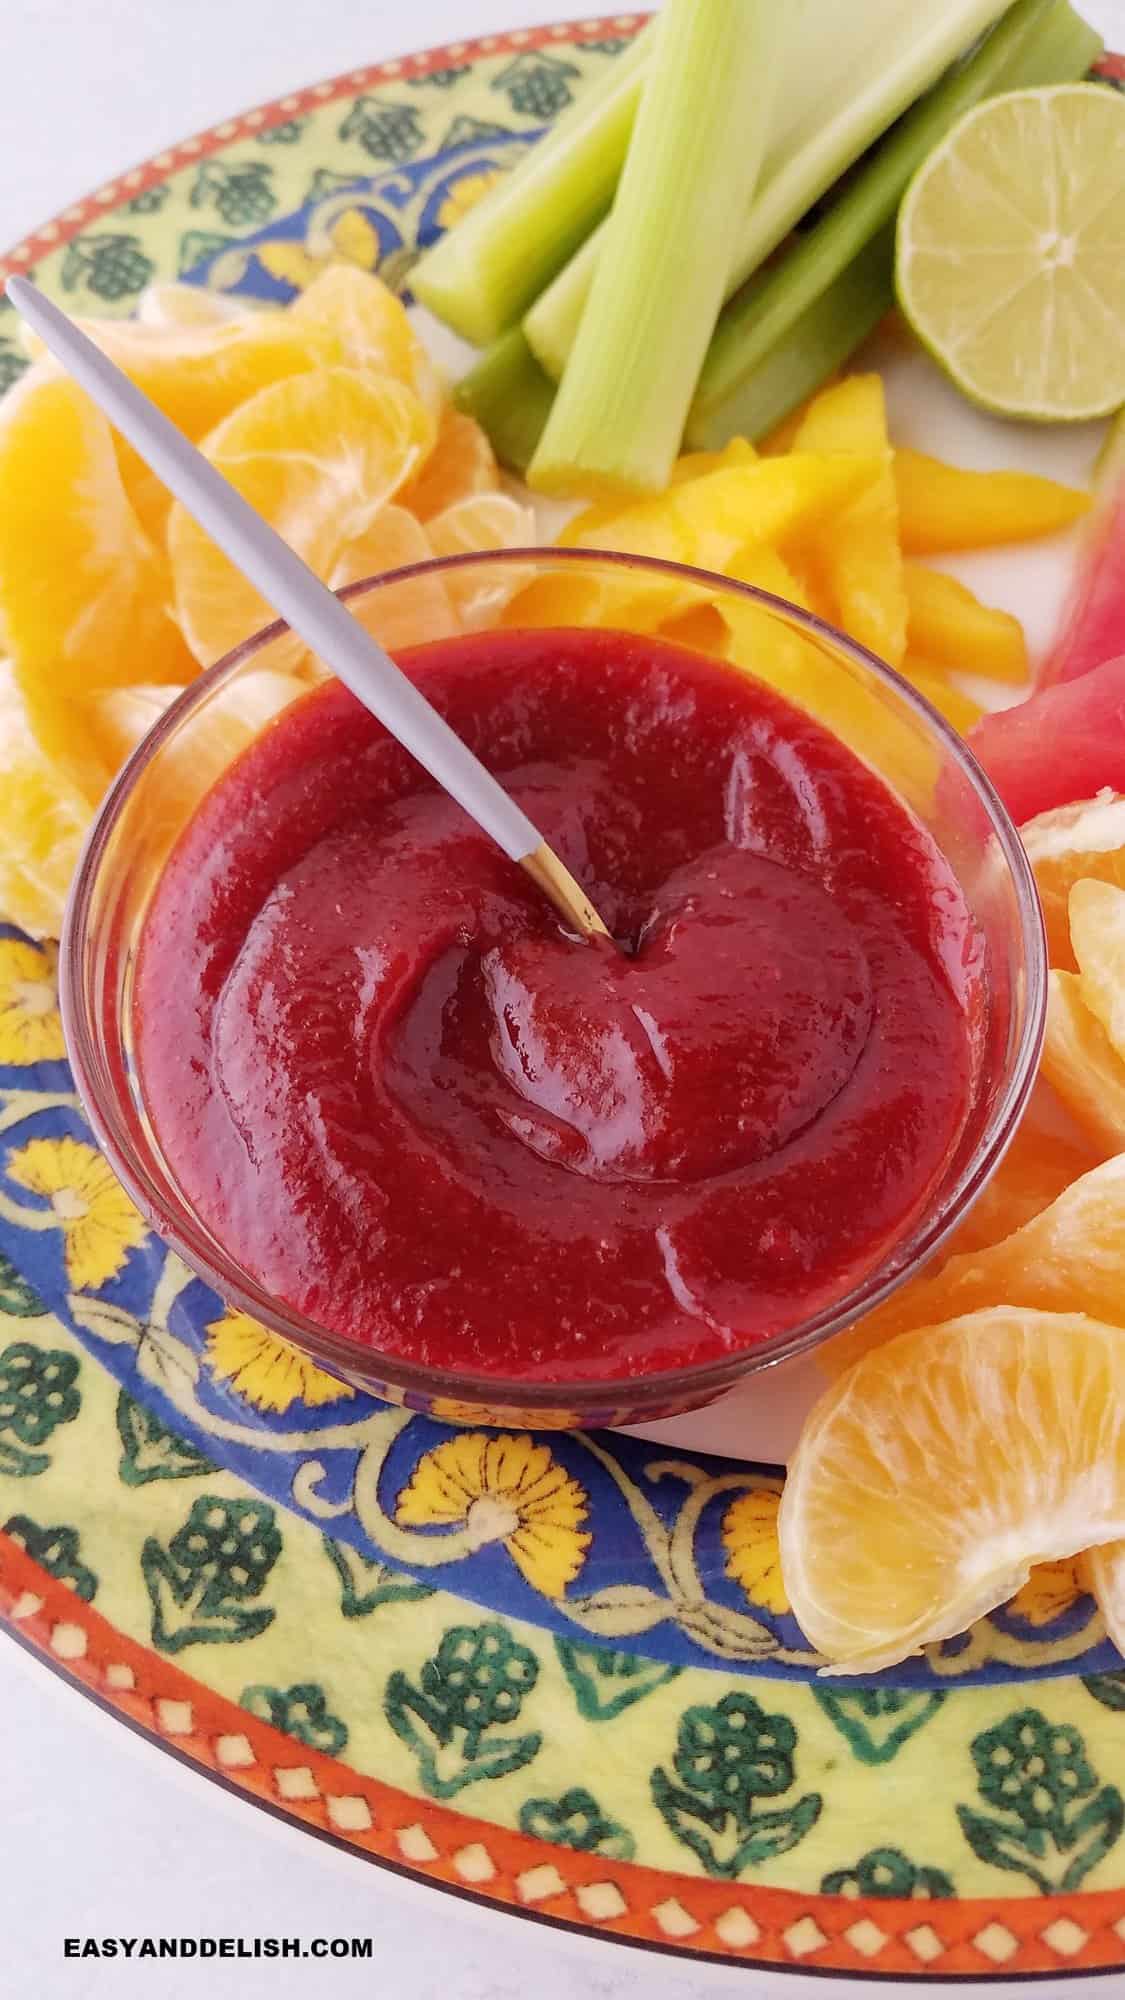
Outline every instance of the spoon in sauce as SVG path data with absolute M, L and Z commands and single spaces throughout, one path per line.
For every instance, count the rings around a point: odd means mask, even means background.
M 570 929 L 583 939 L 610 933 L 570 871 L 511 797 L 339 599 L 151 401 L 29 280 L 13 275 L 6 283 L 7 298 L 52 354 L 233 563 L 309 647 L 546 895 Z

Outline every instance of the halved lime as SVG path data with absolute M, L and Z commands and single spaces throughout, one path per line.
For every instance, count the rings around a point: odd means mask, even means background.
M 996 413 L 1044 421 L 1074 421 L 1105 415 L 1125 403 L 1125 95 L 1103 85 L 1086 83 L 1025 90 L 987 100 L 965 116 L 920 167 L 907 192 L 898 219 L 896 284 L 901 307 L 920 339 L 968 397 Z

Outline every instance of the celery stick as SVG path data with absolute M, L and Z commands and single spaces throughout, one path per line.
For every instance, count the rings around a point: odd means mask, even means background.
M 775 388 L 761 398 L 761 408 L 775 409 L 781 375 L 793 386 L 802 378 L 808 385 L 792 396 L 792 405 L 813 388 L 811 328 L 830 325 L 829 308 L 816 306 L 848 270 L 850 263 L 884 233 L 915 169 L 963 113 L 985 96 L 1037 82 L 1062 81 L 1084 74 L 1101 43 L 1063 0 L 1018 0 L 969 57 L 919 101 L 877 148 L 869 162 L 816 225 L 746 286 L 721 313 L 700 377 L 685 433 L 692 448 L 710 448 L 754 422 L 761 431 L 755 372 L 768 365 Z M 854 347 L 870 328 L 878 255 L 872 252 L 857 290 L 867 302 L 858 319 Z M 807 368 L 780 370 L 776 352 L 800 327 Z M 885 303 L 893 301 L 893 249 L 886 257 Z M 833 367 L 850 349 L 834 340 Z
M 518 324 L 499 336 L 453 388 L 454 402 L 483 426 L 500 461 L 511 470 L 522 474 L 530 462 L 547 421 L 556 388 L 537 363 Z
M 738 223 L 757 173 L 766 134 L 769 77 L 775 42 L 776 0 L 667 0 L 658 20 L 654 51 L 599 265 L 571 356 L 528 477 L 543 491 L 655 490 L 666 484 L 679 445 L 691 395 L 723 295 Z
M 474 344 L 485 345 L 515 321 L 608 211 L 628 145 L 652 46 L 652 31 L 646 28 L 528 153 L 449 233 L 427 251 L 412 268 L 410 284 L 415 296 L 437 316 Z
M 946 69 L 1003 11 L 1006 0 L 948 0 L 936 7 L 907 0 L 866 0 L 805 24 L 802 70 L 787 78 L 773 118 L 760 178 L 739 233 L 725 295 L 732 296 L 822 194 Z M 573 342 L 605 238 L 605 225 L 584 243 L 525 316 L 525 334 L 542 365 L 558 380 Z M 831 76 L 816 68 L 810 44 L 832 58 Z

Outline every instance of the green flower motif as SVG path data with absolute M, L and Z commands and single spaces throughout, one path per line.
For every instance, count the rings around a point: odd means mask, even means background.
M 1083 1677 L 1083 1684 L 1094 1699 L 1111 1710 L 1120 1711 L 1125 1710 L 1125 1671 L 1117 1671 Z
M 341 1586 L 340 1609 L 345 1618 L 352 1619 L 367 1616 L 383 1604 L 419 1600 L 435 1595 L 432 1587 L 376 1559 L 368 1559 L 360 1552 L 325 1535 L 322 1546 L 337 1575 Z
M 264 145 L 289 145 L 297 143 L 300 139 L 307 123 L 305 119 L 293 119 L 275 125 L 260 132 L 257 136 L 258 143 Z
M 171 192 L 169 185 L 165 183 L 141 191 L 126 204 L 126 211 L 131 214 L 144 215 L 158 213 L 163 208 Z
M 311 1748 L 329 1756 L 340 1755 L 348 1742 L 348 1729 L 340 1719 L 328 1711 L 324 1689 L 316 1683 L 300 1683 L 284 1689 L 256 1683 L 243 1689 L 239 1705 L 263 1721 Z
M 30 1558 L 55 1579 L 69 1585 L 82 1600 L 92 1602 L 98 1587 L 98 1577 L 80 1558 L 80 1538 L 78 1530 L 69 1526 L 43 1527 L 26 1515 L 16 1514 L 3 1523 L 3 1531 L 24 1549 Z
M 548 1798 L 529 1798 L 519 1809 L 519 1829 L 530 1836 L 585 1853 L 597 1853 L 611 1860 L 631 1860 L 635 1853 L 635 1841 L 626 1828 L 605 1815 L 593 1795 L 586 1788 L 576 1787 L 565 1792 L 556 1800 Z
M 0 1253 L 0 1315 L 27 1318 L 41 1317 L 45 1315 L 46 1307 L 35 1291 L 7 1257 Z M 0 349 L 5 345 L 0 340 Z M 3 358 L 0 353 L 0 366 Z
M 1028 1828 L 1050 1829 L 1067 1803 L 1090 1796 L 1097 1788 L 1097 1779 L 1086 1758 L 1083 1738 L 1070 1726 L 1050 1726 L 1038 1711 L 1024 1710 L 975 1738 L 971 1747 L 981 1797 L 994 1806 L 1014 1811 Z
M 432 70 L 426 75 L 410 77 L 406 80 L 409 86 L 418 89 L 429 87 L 445 90 L 454 86 L 461 78 L 469 73 L 470 65 L 458 65 Z
M 868 1899 L 875 1898 L 907 1900 L 950 1899 L 956 1892 L 951 1877 L 941 1869 L 915 1865 L 898 1848 L 880 1847 L 868 1851 L 852 1868 L 833 1871 L 823 1877 L 819 1888 L 822 1894 Z
M 1051 1724 L 1039 1711 L 1024 1708 L 977 1736 L 970 1746 L 981 1798 L 1005 1816 L 996 1819 L 963 1805 L 956 1808 L 963 1833 L 977 1857 L 997 1867 L 1027 1876 L 1043 1894 L 1074 1890 L 1117 1841 L 1125 1824 L 1125 1803 L 1115 1785 L 1102 1786 L 1087 1757 L 1084 1739 L 1073 1726 Z
M 229 248 L 237 239 L 231 236 L 204 230 L 190 230 L 183 233 L 180 240 L 177 270 L 181 278 L 194 269 L 199 263 L 216 255 L 223 250 Z
M 50 1439 L 57 1428 L 76 1419 L 82 1401 L 75 1384 L 79 1369 L 78 1358 L 62 1350 L 39 1348 L 27 1342 L 14 1342 L 0 1352 L 0 1472 L 16 1477 L 31 1477 L 46 1471 L 51 1456 L 38 1449 Z
M 574 64 L 545 52 L 521 54 L 498 73 L 490 87 L 505 93 L 514 111 L 543 122 L 553 119 L 573 101 L 570 80 L 581 76 L 581 70 Z
M 592 1721 L 611 1720 L 681 1673 L 679 1666 L 580 1642 L 555 1638 L 556 1651 L 574 1694 L 580 1714 Z
M 0 396 L 7 392 L 26 370 L 29 365 L 28 357 L 21 352 L 15 342 L 6 337 L 0 340 Z
M 268 220 L 276 208 L 277 199 L 272 186 L 272 169 L 265 161 L 252 160 L 243 162 L 223 161 L 206 161 L 199 168 L 189 199 L 190 207 L 214 206 L 224 223 L 235 229 L 251 228 Z
M 172 1536 L 167 1548 L 150 1536 L 142 1548 L 141 1565 L 153 1612 L 152 1641 L 161 1651 L 176 1652 L 194 1643 L 228 1643 L 255 1637 L 273 1620 L 274 1609 L 259 1605 L 247 1609 L 251 1599 L 259 1598 L 282 1549 L 273 1507 L 254 1500 L 222 1500 L 204 1495 L 195 1501 L 184 1525 Z
M 126 1486 L 137 1487 L 154 1481 L 214 1474 L 219 1469 L 190 1441 L 180 1437 L 152 1412 L 145 1409 L 121 1389 L 116 1408 L 116 1424 L 122 1447 L 119 1471 L 121 1480 Z
M 68 246 L 61 270 L 61 280 L 64 290 L 84 289 L 92 295 L 108 303 L 115 303 L 141 291 L 155 274 L 155 264 L 143 251 L 138 236 L 117 232 L 97 232 L 75 237 Z
M 679 1785 L 659 1766 L 651 1775 L 653 1799 L 674 1836 L 693 1850 L 709 1873 L 732 1880 L 745 1868 L 785 1852 L 802 1840 L 818 1819 L 823 1802 L 819 1794 L 807 1794 L 786 1806 L 762 1812 L 756 1809 L 757 1799 L 782 1797 L 794 1787 L 797 1735 L 793 1723 L 783 1715 L 766 1713 L 752 1697 L 733 1691 L 714 1706 L 690 1706 L 681 1719 L 673 1762 Z
M 504 1624 L 492 1619 L 476 1626 L 457 1626 L 445 1631 L 436 1655 L 424 1662 L 417 1687 L 399 1670 L 387 1682 L 384 1707 L 390 1725 L 418 1759 L 422 1785 L 433 1797 L 451 1797 L 477 1779 L 498 1777 L 526 1765 L 538 1753 L 543 1737 L 537 1732 L 518 1736 L 512 1733 L 526 1699 L 538 1681 L 539 1665 L 533 1651 L 513 1639 Z
M 875 1765 L 892 1761 L 906 1742 L 936 1714 L 946 1698 L 944 1691 L 901 1689 L 882 1685 L 872 1688 L 841 1692 L 814 1686 L 810 1689 L 819 1706 L 845 1739 L 855 1756 L 864 1764 Z
M 396 162 L 411 158 L 423 144 L 424 132 L 416 107 L 372 96 L 359 96 L 337 131 L 340 141 L 355 140 L 367 154 L 374 158 Z

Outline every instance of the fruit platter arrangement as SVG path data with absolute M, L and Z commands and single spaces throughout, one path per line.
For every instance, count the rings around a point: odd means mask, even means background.
M 397 1864 L 577 1924 L 696 1953 L 884 1974 L 1064 1972 L 1125 1964 L 1125 1809 L 1112 1779 L 1125 1691 L 1125 101 L 1117 64 L 1068 0 L 778 9 L 760 0 L 666 0 L 658 14 L 407 60 L 331 112 L 368 171 L 317 170 L 317 199 L 167 264 L 146 254 L 106 285 L 107 229 L 14 256 L 397 661 L 548 837 L 605 934 L 581 939 L 326 668 L 12 311 L 0 323 L 0 668 L 0 1273 L 3 1481 L 6 1619 L 71 1663 L 106 1649 L 81 1612 L 120 1563 L 141 1579 L 98 1598 L 173 1705 L 216 1703 L 211 1766 L 273 1772 L 279 1800 Z M 793 1364 L 812 1382 L 786 1473 L 613 1434 L 679 1417 L 704 1444 L 715 1398 L 768 1399 Z M 283 1514 L 297 1605 L 306 1541 L 339 1598 L 342 1722 L 265 1615 Z M 957 1787 L 932 1863 L 912 1858 L 873 1781 L 902 1751 L 902 1810 L 921 1814 L 933 1768 L 912 1740 L 963 1673 L 980 1717 L 942 1750 Z M 324 85 L 161 177 L 185 210 L 269 179 L 222 153 L 304 146 L 329 108 Z M 108 1393 L 133 1517 L 97 1565 L 81 1555 L 77 1464 L 78 1369 L 89 1413 Z M 539 1632 L 588 1737 L 611 1721 L 628 1771 L 611 1809 L 592 1740 L 515 1724 L 541 1678 Z M 901 383 L 941 379 L 981 448 L 940 458 L 900 435 Z M 413 104 L 487 90 L 523 114 L 520 144 L 475 114 L 430 157 Z M 361 1720 L 359 1624 L 378 1610 L 388 1673 L 377 1718 Z M 817 1749 L 818 1788 L 791 1797 L 796 1743 L 843 1734 L 871 1792 Z M 667 1759 L 638 1781 L 644 1702 L 672 1731 Z M 309 1781 L 278 1776 L 276 1739 L 297 1739 Z M 788 1674 L 813 1720 L 763 1706 Z M 1021 615 L 1038 573 L 1060 579 L 1046 615 Z M 389 250 L 382 220 L 412 203 L 413 237 Z M 173 1533 L 177 1480 L 210 1479 Z M 469 1673 L 490 1719 L 469 1719 Z

